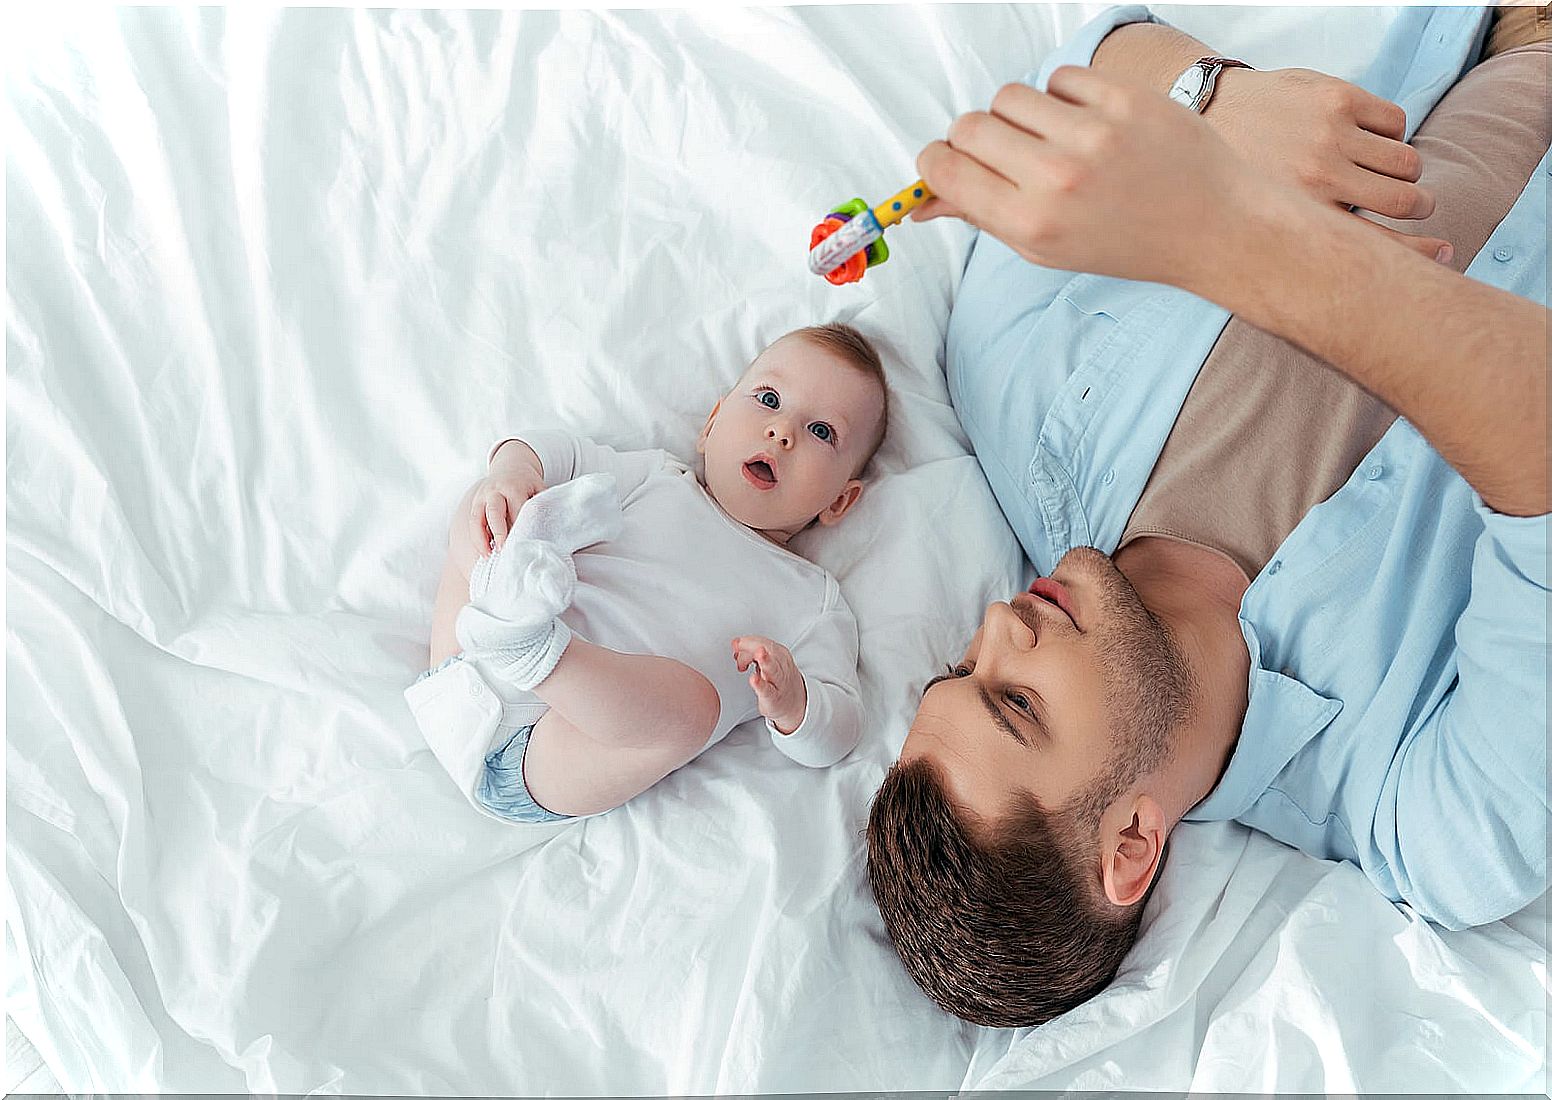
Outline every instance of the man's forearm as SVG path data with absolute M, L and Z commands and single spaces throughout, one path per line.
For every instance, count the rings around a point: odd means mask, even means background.
M 1354 220 L 1293 195 L 1240 206 L 1246 213 L 1224 221 L 1223 239 L 1202 249 L 1209 262 L 1191 265 L 1186 288 L 1221 304 L 1253 324 L 1297 344 L 1347 374 L 1407 418 L 1495 510 L 1513 515 L 1539 515 L 1548 512 L 1548 311 L 1537 304 L 1464 277 L 1369 232 Z M 1212 256 L 1233 257 L 1233 262 L 1212 262 Z
M 1208 46 L 1170 26 L 1153 23 L 1134 23 L 1120 26 L 1105 36 L 1093 56 L 1090 66 L 1099 71 L 1127 74 L 1165 93 L 1179 75 L 1197 60 L 1214 53 Z

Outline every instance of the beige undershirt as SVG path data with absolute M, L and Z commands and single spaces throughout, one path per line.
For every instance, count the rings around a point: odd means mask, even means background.
M 1394 411 L 1344 376 L 1288 344 L 1236 319 L 1231 319 L 1198 374 L 1117 548 L 1145 535 L 1177 538 L 1221 553 L 1236 564 L 1250 582 L 1307 513 L 1340 489 L 1395 419 Z M 1507 50 L 1470 70 L 1429 115 L 1412 142 L 1425 163 L 1420 183 L 1436 197 L 1436 212 L 1426 221 L 1403 223 L 1374 219 L 1415 234 L 1443 237 L 1455 247 L 1454 268 L 1464 270 L 1516 200 L 1549 145 L 1548 73 L 1552 52 L 1545 40 Z

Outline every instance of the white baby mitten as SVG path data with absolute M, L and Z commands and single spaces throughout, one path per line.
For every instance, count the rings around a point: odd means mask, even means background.
M 568 555 L 586 547 L 618 537 L 623 523 L 623 513 L 616 491 L 616 481 L 612 474 L 594 472 L 544 490 L 531 498 L 522 506 L 510 532 L 510 538 L 541 540 L 551 544 Z
M 591 474 L 536 493 L 522 508 L 502 549 L 478 560 L 470 571 L 469 602 L 460 612 L 454 630 L 463 649 L 490 658 L 493 671 L 521 690 L 530 690 L 551 673 L 570 641 L 572 631 L 557 617 L 569 606 L 575 593 L 576 573 L 571 555 L 577 550 L 617 535 L 623 522 L 612 474 Z

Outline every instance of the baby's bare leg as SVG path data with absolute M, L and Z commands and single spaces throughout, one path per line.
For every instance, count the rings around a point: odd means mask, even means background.
M 691 759 L 707 743 L 720 715 L 720 702 L 714 687 L 702 674 L 674 659 L 619 653 L 574 637 L 555 669 L 533 691 L 551 708 L 535 727 L 524 761 L 524 778 L 534 799 L 548 810 L 566 814 L 595 813 L 621 805 Z

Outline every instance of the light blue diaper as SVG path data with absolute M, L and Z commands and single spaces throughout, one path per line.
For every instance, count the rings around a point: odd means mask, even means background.
M 523 761 L 534 726 L 530 724 L 518 727 L 500 747 L 486 755 L 484 772 L 475 795 L 480 804 L 498 816 L 520 823 L 546 823 L 566 820 L 573 816 L 553 812 L 539 805 L 528 790 L 523 773 Z M 463 654 L 455 654 L 435 667 L 422 673 L 417 682 L 442 671 L 463 658 Z

